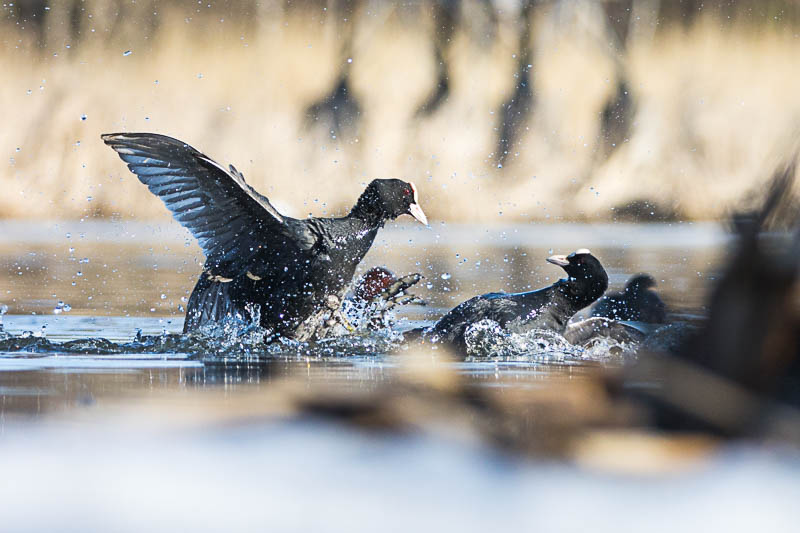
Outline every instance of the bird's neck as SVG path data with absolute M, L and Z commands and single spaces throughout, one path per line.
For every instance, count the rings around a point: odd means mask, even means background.
M 346 218 L 350 220 L 356 226 L 361 226 L 365 230 L 382 228 L 388 218 L 383 211 L 370 205 L 363 194 Z
M 566 278 L 560 280 L 554 284 L 557 292 L 557 305 L 575 313 L 588 306 L 600 297 L 605 289 L 601 287 L 600 283 L 595 284 L 588 280 L 579 281 L 574 279 Z

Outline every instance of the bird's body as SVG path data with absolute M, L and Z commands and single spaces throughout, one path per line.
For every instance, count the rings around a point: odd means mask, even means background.
M 608 294 L 598 301 L 591 313 L 593 317 L 603 317 L 616 320 L 637 321 L 652 323 L 663 323 L 666 319 L 666 306 L 657 293 L 651 290 L 656 284 L 655 280 L 649 274 L 639 274 L 630 278 L 622 292 Z
M 285 246 L 278 251 L 253 242 L 253 255 L 246 254 L 238 260 L 223 266 L 208 260 L 189 300 L 185 330 L 189 331 L 209 322 L 218 322 L 230 316 L 251 320 L 253 316 L 248 304 L 258 304 L 261 325 L 273 329 L 276 333 L 302 339 L 309 338 L 322 315 L 330 311 L 325 302 L 331 296 L 341 301 L 353 277 L 358 264 L 372 245 L 378 229 L 366 227 L 358 219 L 314 219 L 300 222 L 307 224 L 306 228 L 316 239 L 316 247 L 305 250 Z M 355 230 L 352 235 L 337 235 L 348 228 Z
M 602 295 L 607 287 L 607 276 L 599 261 L 583 248 L 568 256 L 553 256 L 547 260 L 563 267 L 571 277 L 559 281 L 548 287 L 534 291 L 510 294 L 502 293 L 490 293 L 474 297 L 462 303 L 447 313 L 432 327 L 427 336 L 449 344 L 462 353 L 466 352 L 466 331 L 472 324 L 485 319 L 494 321 L 508 331 L 519 333 L 536 329 L 545 329 L 563 333 L 571 317 L 581 309 L 589 305 Z
M 229 171 L 182 141 L 155 134 L 109 134 L 102 139 L 116 150 L 129 167 L 152 192 L 161 198 L 174 215 L 197 239 L 206 257 L 203 270 L 189 300 L 184 331 L 189 332 L 206 324 L 219 322 L 229 318 L 258 319 L 261 325 L 279 335 L 305 340 L 313 337 L 325 314 L 337 309 L 352 279 L 358 264 L 371 247 L 378 230 L 387 221 L 407 212 L 426 224 L 425 217 L 417 203 L 415 185 L 398 180 L 373 180 L 349 214 L 345 217 L 296 219 L 280 214 L 266 198 L 247 185 L 241 173 L 231 166 Z

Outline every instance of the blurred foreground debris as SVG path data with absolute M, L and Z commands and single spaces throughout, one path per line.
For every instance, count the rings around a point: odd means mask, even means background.
M 636 389 L 634 395 L 650 403 L 656 426 L 671 430 L 701 430 L 727 436 L 778 437 L 800 443 L 800 360 L 800 310 L 798 306 L 798 268 L 800 264 L 800 213 L 791 193 L 796 168 L 794 163 L 774 175 L 767 194 L 760 207 L 753 211 L 736 213 L 732 218 L 737 237 L 729 260 L 710 298 L 707 321 L 692 335 L 675 345 L 670 355 L 646 355 L 628 376 L 629 383 L 654 378 L 661 386 Z M 771 232 L 777 228 L 791 228 L 790 232 Z
M 162 395 L 150 395 L 137 402 L 127 400 L 97 403 L 92 411 L 76 411 L 77 416 L 97 417 L 97 409 L 107 409 L 111 418 L 128 420 L 143 419 L 153 425 L 179 431 L 218 426 L 233 428 L 240 425 L 293 423 L 314 424 L 336 423 L 349 430 L 392 436 L 426 434 L 452 439 L 453 446 L 483 444 L 509 454 L 573 461 L 591 467 L 636 474 L 668 472 L 691 466 L 707 457 L 715 449 L 716 439 L 702 435 L 656 435 L 644 426 L 645 412 L 628 400 L 613 397 L 606 388 L 601 367 L 576 369 L 574 377 L 565 369 L 564 379 L 549 379 L 534 387 L 485 387 L 458 371 L 452 358 L 441 347 L 416 349 L 399 357 L 390 377 L 373 388 L 353 388 L 352 384 L 313 379 L 313 369 L 309 367 L 312 379 L 298 366 L 283 375 L 261 376 L 270 380 L 270 387 L 240 389 L 234 394 L 220 389 L 195 393 L 169 394 L 170 410 L 163 410 L 165 399 Z M 261 365 L 248 370 L 240 363 L 208 367 L 207 373 L 223 373 L 225 383 L 237 383 L 243 372 L 262 372 Z
M 312 395 L 296 401 L 303 413 L 328 417 L 365 428 L 396 429 L 461 427 L 505 449 L 608 464 L 602 452 L 614 443 L 623 449 L 647 442 L 661 451 L 682 449 L 691 456 L 709 451 L 716 437 L 744 437 L 800 445 L 800 309 L 797 304 L 800 251 L 799 213 L 791 193 L 796 169 L 793 163 L 776 174 L 759 208 L 733 215 L 737 236 L 730 257 L 708 303 L 708 318 L 696 327 L 682 329 L 682 334 L 670 334 L 670 326 L 664 327 L 662 352 L 651 351 L 656 344 L 645 344 L 638 363 L 620 371 L 608 366 L 575 383 L 547 383 L 533 390 L 496 390 L 469 385 L 452 366 L 443 365 L 443 352 L 423 346 L 414 347 L 411 355 L 402 355 L 405 377 L 366 398 L 339 394 Z M 641 337 L 641 333 L 623 324 L 594 317 L 572 332 L 575 337 L 613 336 Z M 669 437 L 654 437 L 652 429 L 669 431 Z M 791 228 L 792 232 L 773 232 L 777 228 Z

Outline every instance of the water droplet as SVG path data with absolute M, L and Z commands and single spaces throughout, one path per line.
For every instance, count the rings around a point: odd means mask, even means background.
M 353 59 L 352 58 L 348 58 L 347 61 L 348 63 L 352 63 L 353 61 Z
M 440 277 L 444 280 L 447 280 L 451 278 L 451 274 L 447 273 L 442 273 Z
M 160 296 L 161 299 L 164 300 L 167 298 L 166 294 L 162 293 Z
M 86 114 L 82 114 L 80 118 L 83 121 L 87 120 L 88 116 Z
M 127 50 L 123 52 L 123 56 L 125 56 L 126 57 L 131 55 L 132 53 L 132 51 L 131 50 Z
M 93 199 L 93 197 L 91 196 L 87 196 L 87 202 L 91 202 Z

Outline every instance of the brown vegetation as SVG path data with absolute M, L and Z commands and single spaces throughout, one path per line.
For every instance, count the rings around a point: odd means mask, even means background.
M 4 75 L 0 96 L 4 117 L 0 149 L 6 160 L 0 167 L 0 217 L 72 218 L 85 216 L 166 217 L 166 211 L 99 140 L 100 132 L 150 130 L 181 138 L 224 163 L 235 163 L 255 187 L 269 196 L 280 209 L 296 216 L 342 212 L 373 177 L 398 176 L 418 182 L 425 210 L 433 220 L 472 221 L 551 219 L 614 219 L 616 208 L 645 202 L 673 218 L 709 219 L 721 216 L 738 197 L 761 186 L 777 162 L 795 150 L 800 126 L 800 43 L 793 18 L 796 3 L 744 3 L 735 23 L 726 23 L 722 12 L 701 13 L 689 24 L 676 23 L 685 14 L 662 20 L 643 2 L 633 2 L 638 17 L 623 51 L 609 45 L 611 30 L 596 2 L 539 3 L 531 19 L 533 104 L 535 108 L 499 169 L 496 155 L 499 109 L 515 91 L 519 29 L 513 13 L 502 13 L 492 27 L 476 2 L 464 2 L 461 21 L 445 51 L 449 69 L 447 98 L 432 113 L 418 113 L 437 88 L 436 28 L 427 3 L 404 8 L 388 3 L 359 6 L 351 26 L 337 24 L 324 5 L 311 2 L 293 8 L 240 1 L 204 9 L 188 2 L 126 4 L 124 13 L 113 3 L 86 1 L 76 12 L 68 2 L 54 3 L 43 24 L 13 12 L 3 25 L 0 54 Z M 362 109 L 352 135 L 337 135 L 322 123 L 307 127 L 307 110 L 332 90 L 347 59 L 350 90 Z M 601 137 L 601 123 L 620 84 L 620 64 L 624 65 L 633 108 L 630 136 L 609 153 Z M 352 43 L 342 47 L 351 28 Z

